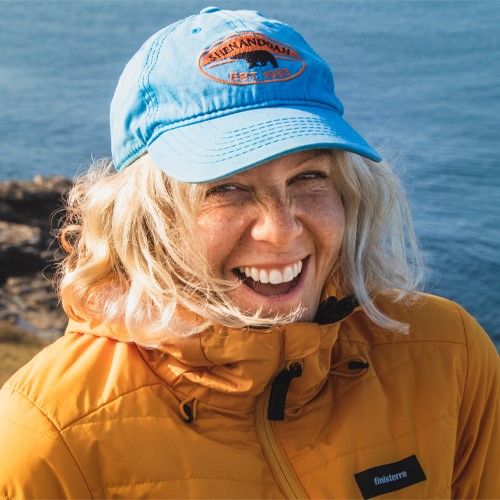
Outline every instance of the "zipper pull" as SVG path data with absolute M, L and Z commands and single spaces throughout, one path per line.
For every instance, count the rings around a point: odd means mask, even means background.
M 268 420 L 284 420 L 285 407 L 286 397 L 290 383 L 293 378 L 301 376 L 302 372 L 302 364 L 299 362 L 292 362 L 276 376 L 272 383 L 269 400 L 268 411 Z

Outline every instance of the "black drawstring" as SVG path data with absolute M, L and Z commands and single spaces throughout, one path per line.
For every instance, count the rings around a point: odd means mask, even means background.
M 185 411 L 186 417 L 185 422 L 188 423 L 192 423 L 194 419 L 194 417 L 192 409 L 189 405 L 190 404 L 184 404 L 183 407 L 184 413 Z
M 333 375 L 350 378 L 355 378 L 365 374 L 370 365 L 361 355 L 356 355 L 348 358 L 345 358 L 333 364 L 330 369 L 329 373 Z M 347 367 L 348 371 L 343 370 L 342 367 Z
M 363 370 L 368 368 L 369 367 L 369 363 L 362 360 L 351 360 L 353 361 L 349 361 L 347 365 L 350 370 Z
M 268 410 L 268 420 L 284 420 L 286 396 L 292 379 L 298 377 L 302 374 L 302 365 L 298 362 L 291 362 L 285 370 L 281 371 L 272 382 Z M 340 300 L 335 297 L 330 297 L 319 305 L 314 321 L 319 324 L 331 324 L 341 320 L 350 314 L 359 304 L 355 296 L 347 296 Z M 356 372 L 348 376 L 355 377 L 365 372 L 369 365 L 363 360 L 354 359 L 349 361 L 348 368 Z
M 179 403 L 179 410 L 182 417 L 184 421 L 188 424 L 192 423 L 196 419 L 198 402 L 193 396 L 187 398 Z
M 359 303 L 355 296 L 347 296 L 340 300 L 335 297 L 330 297 L 319 305 L 314 322 L 321 324 L 331 324 L 341 320 L 350 314 Z
M 285 405 L 287 392 L 292 379 L 301 376 L 302 372 L 302 365 L 298 362 L 291 362 L 288 367 L 280 372 L 273 381 L 270 394 L 268 410 L 268 420 L 284 420 Z

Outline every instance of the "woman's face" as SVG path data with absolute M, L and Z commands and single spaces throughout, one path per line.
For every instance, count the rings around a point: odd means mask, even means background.
M 287 313 L 299 306 L 304 307 L 300 321 L 312 321 L 315 315 L 323 287 L 339 255 L 345 226 L 343 203 L 332 181 L 332 155 L 329 151 L 311 150 L 288 155 L 222 180 L 211 183 L 197 220 L 207 257 L 216 275 L 240 284 L 229 294 L 241 310 L 248 312 L 260 307 L 264 313 Z

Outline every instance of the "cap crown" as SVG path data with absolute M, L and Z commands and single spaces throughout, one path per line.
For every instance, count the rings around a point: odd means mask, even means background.
M 335 95 L 332 71 L 325 62 L 292 27 L 276 20 L 266 19 L 253 10 L 230 11 L 209 7 L 198 14 L 179 21 L 159 31 L 150 37 L 128 63 L 121 76 L 111 104 L 111 133 L 113 157 L 116 169 L 120 170 L 144 153 L 155 138 L 171 129 L 250 109 L 278 106 L 304 106 L 327 107 L 342 116 L 343 106 Z

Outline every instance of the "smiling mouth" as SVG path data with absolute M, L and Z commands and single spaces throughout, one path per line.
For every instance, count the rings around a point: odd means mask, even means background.
M 293 272 L 294 277 L 291 280 L 279 283 L 264 282 L 267 281 L 275 281 L 276 272 L 273 276 L 273 270 L 263 275 L 257 272 L 255 268 L 236 268 L 231 271 L 240 279 L 242 283 L 253 291 L 261 295 L 268 297 L 276 297 L 287 294 L 296 288 L 304 272 L 309 256 L 298 262 L 298 267 L 286 266 L 293 269 L 293 271 L 285 269 L 281 275 L 281 279 L 291 278 L 288 273 Z M 279 275 L 276 280 L 280 280 Z

